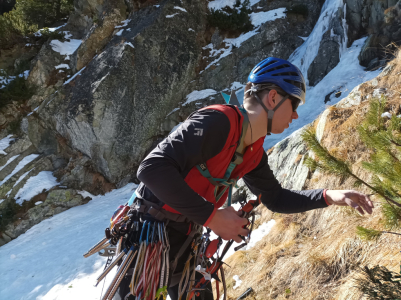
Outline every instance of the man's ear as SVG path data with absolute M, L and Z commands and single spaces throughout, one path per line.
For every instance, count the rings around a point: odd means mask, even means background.
M 276 106 L 278 98 L 277 97 L 277 91 L 273 89 L 272 90 L 271 89 L 267 95 L 266 93 L 267 102 L 267 104 L 266 102 L 268 108 L 274 108 Z

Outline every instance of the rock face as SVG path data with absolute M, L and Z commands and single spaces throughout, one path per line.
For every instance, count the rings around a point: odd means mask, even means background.
M 360 64 L 371 69 L 385 63 L 379 61 L 386 56 L 383 48 L 392 42 L 400 43 L 401 39 L 401 1 L 397 0 L 388 0 L 384 1 L 372 0 L 346 0 L 347 8 L 347 22 L 349 25 L 348 33 L 349 39 L 348 38 L 349 45 L 353 41 L 369 33 L 369 36 L 359 57 Z
M 348 26 L 348 35 L 349 37 L 348 46 L 352 44 L 353 41 L 360 38 L 365 35 L 368 30 L 373 31 L 377 31 L 384 22 L 384 11 L 390 7 L 395 6 L 398 0 L 386 0 L 382 1 L 376 0 L 345 0 L 347 7 L 346 15 Z
M 295 133 L 295 134 L 279 143 L 274 147 L 272 152 L 268 155 L 268 162 L 275 176 L 279 181 L 281 183 L 282 187 L 288 189 L 301 190 L 304 186 L 309 174 L 309 171 L 307 167 L 302 164 L 308 151 L 301 137 L 302 128 Z
M 335 17 L 331 21 L 327 30 L 324 34 L 319 46 L 319 50 L 317 55 L 311 64 L 308 70 L 307 76 L 310 86 L 315 86 L 319 82 L 337 65 L 340 60 L 340 47 L 344 42 L 346 37 L 344 35 L 344 22 L 343 24 L 344 13 L 343 9 L 339 8 L 336 13 Z
M 64 56 L 57 52 L 52 49 L 51 42 L 49 39 L 42 47 L 38 54 L 31 62 L 31 71 L 28 77 L 28 83 L 32 86 L 38 87 L 47 86 L 51 84 L 56 84 L 57 80 L 65 78 L 66 74 L 61 72 L 54 67 L 63 63 L 64 63 Z
M 107 13 L 101 17 L 98 23 L 94 25 L 86 35 L 81 45 L 78 49 L 76 55 L 76 63 L 74 67 L 74 71 L 78 71 L 84 67 L 97 53 L 101 51 L 104 46 L 108 43 L 112 36 L 113 31 L 116 30 L 115 26 L 119 25 L 119 23 L 125 19 L 126 15 L 126 7 L 123 0 L 118 1 L 112 1 L 108 7 L 108 9 L 104 10 Z
M 248 75 L 252 68 L 264 58 L 271 56 L 288 59 L 293 51 L 303 43 L 302 37 L 308 36 L 311 32 L 320 14 L 321 4 L 319 1 L 311 0 L 301 2 L 308 10 L 308 17 L 297 15 L 289 14 L 284 18 L 262 24 L 259 30 L 259 34 L 253 36 L 238 46 L 233 46 L 231 50 L 232 54 L 219 59 L 217 63 L 210 64 L 210 60 L 202 63 L 206 66 L 200 69 L 200 76 L 197 80 L 196 85 L 193 89 L 201 90 L 207 88 L 211 88 L 220 91 L 228 88 L 234 82 L 246 83 Z M 253 7 L 254 11 L 267 11 L 290 6 L 287 1 L 268 1 L 266 2 L 260 2 Z M 227 38 L 216 31 L 211 40 L 214 49 L 222 49 L 230 47 L 224 39 Z M 297 1 L 290 4 L 300 4 Z M 212 57 L 212 61 L 219 57 Z
M 303 163 L 309 151 L 307 149 L 301 137 L 302 128 L 296 134 L 285 139 L 281 142 L 275 145 L 275 147 L 268 151 L 268 163 L 275 176 L 283 188 L 293 190 L 302 190 L 307 182 L 307 180 L 310 175 L 310 171 Z M 255 195 L 248 189 L 242 179 L 238 181 L 239 189 L 233 193 L 233 197 L 232 199 L 233 203 L 245 200 L 254 199 Z
M 54 124 L 54 129 L 70 142 L 71 146 L 91 159 L 96 169 L 110 181 L 116 183 L 131 175 L 133 166 L 137 165 L 151 145 L 155 137 L 165 133 L 160 130 L 160 125 L 171 110 L 176 107 L 184 95 L 188 94 L 188 84 L 193 77 L 200 53 L 196 33 L 204 29 L 204 21 L 201 14 L 206 8 L 203 2 L 194 2 L 181 7 L 185 11 L 175 8 L 176 4 L 171 1 L 163 1 L 158 8 L 153 6 L 133 13 L 124 27 L 119 29 L 120 34 L 114 35 L 102 53 L 98 55 L 67 84 L 38 109 L 39 116 L 48 124 Z M 188 27 L 189 27 L 196 31 L 188 31 Z M 145 115 L 147 122 L 142 122 Z

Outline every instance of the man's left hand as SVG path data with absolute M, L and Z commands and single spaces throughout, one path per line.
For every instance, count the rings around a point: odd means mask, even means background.
M 372 210 L 374 207 L 372 202 L 367 195 L 353 190 L 326 190 L 326 197 L 327 201 L 331 204 L 342 206 L 350 206 L 354 208 L 361 214 L 365 214 L 365 210 L 368 214 L 372 214 Z

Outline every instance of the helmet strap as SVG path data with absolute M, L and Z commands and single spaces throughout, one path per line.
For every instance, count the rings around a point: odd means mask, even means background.
M 253 95 L 266 112 L 268 115 L 267 131 L 267 135 L 271 135 L 272 122 L 274 114 L 275 111 L 289 98 L 289 94 L 286 94 L 281 101 L 277 104 L 273 110 L 269 110 L 264 104 L 257 94 L 255 92 Z

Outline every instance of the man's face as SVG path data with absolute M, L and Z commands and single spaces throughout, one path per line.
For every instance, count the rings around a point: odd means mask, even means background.
M 295 110 L 299 101 L 292 99 L 288 98 L 275 112 L 273 118 L 272 127 L 271 132 L 275 134 L 282 133 L 285 129 L 289 127 L 289 125 L 293 120 L 298 118 L 298 113 L 292 109 L 295 107 Z M 275 103 L 277 104 L 285 97 L 277 93 L 275 96 Z

